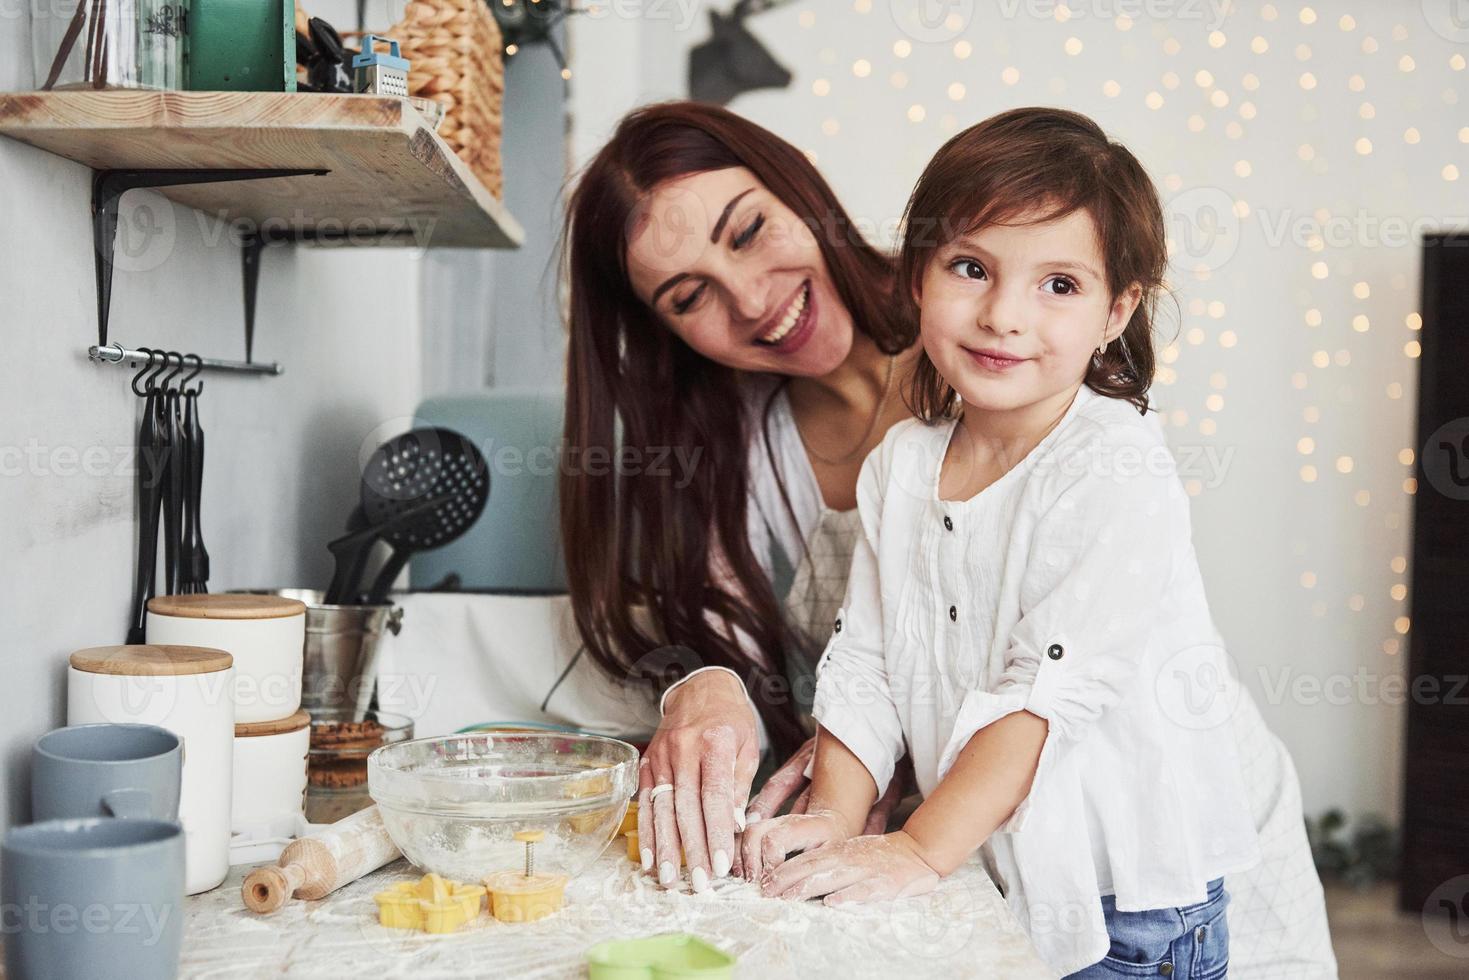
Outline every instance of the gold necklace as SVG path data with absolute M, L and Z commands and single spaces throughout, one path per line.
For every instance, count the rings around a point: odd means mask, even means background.
M 892 386 L 896 355 L 889 355 L 883 391 L 866 429 L 854 448 L 842 456 L 835 458 L 830 458 L 822 455 L 813 448 L 797 424 L 796 429 L 801 442 L 808 454 L 817 461 L 829 466 L 839 466 L 850 462 L 858 455 L 872 435 L 880 419 Z

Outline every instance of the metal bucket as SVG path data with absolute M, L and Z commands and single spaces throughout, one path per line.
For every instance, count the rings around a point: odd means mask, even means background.
M 351 709 L 358 718 L 368 707 L 375 683 L 378 646 L 385 627 L 395 635 L 401 630 L 403 609 L 391 604 L 367 605 L 329 605 L 321 603 L 325 594 L 320 590 L 304 589 L 253 589 L 236 591 L 298 599 L 307 605 L 304 656 L 302 707 L 313 713 L 322 709 Z

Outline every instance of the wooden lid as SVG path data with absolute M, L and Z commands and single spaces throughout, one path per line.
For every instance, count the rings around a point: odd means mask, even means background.
M 149 600 L 147 610 L 157 615 L 184 618 L 235 620 L 247 620 L 281 618 L 305 614 L 306 605 L 299 600 L 270 595 L 223 593 L 158 596 Z
M 306 728 L 311 722 L 310 715 L 304 708 L 292 715 L 278 720 L 235 724 L 235 738 L 275 735 L 296 731 Z
M 230 669 L 234 663 L 232 655 L 222 650 L 212 648 L 171 645 L 124 645 L 88 648 L 73 653 L 70 657 L 70 666 L 79 671 L 98 674 L 142 676 L 173 676 L 209 673 Z

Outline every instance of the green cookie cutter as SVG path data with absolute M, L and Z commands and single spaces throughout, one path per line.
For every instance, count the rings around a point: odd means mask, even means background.
M 732 977 L 737 959 L 696 936 L 683 933 L 668 933 L 637 939 L 602 942 L 588 951 L 588 980 L 725 980 Z

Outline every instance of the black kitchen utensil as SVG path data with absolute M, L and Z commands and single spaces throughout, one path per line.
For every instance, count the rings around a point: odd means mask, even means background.
M 348 534 L 329 543 L 328 547 L 335 559 L 333 577 L 324 595 L 323 601 L 327 604 L 350 604 L 346 592 L 348 585 L 357 583 L 360 579 L 371 550 L 377 539 L 359 502 L 351 511 L 346 526 Z
M 201 381 L 197 386 L 184 392 L 184 412 L 183 429 L 185 469 L 183 540 L 180 550 L 181 571 L 179 589 L 183 594 L 199 594 L 208 592 L 209 556 L 202 537 L 201 507 L 204 460 L 204 435 L 200 421 L 198 402 L 203 386 Z M 194 371 L 180 381 L 181 387 L 202 372 L 202 359 L 190 354 L 198 362 Z
M 370 525 L 360 505 L 354 508 L 348 522 L 349 533 L 329 543 L 328 548 L 336 559 L 334 575 L 322 601 L 326 604 L 360 604 L 364 597 L 347 592 L 348 587 L 359 583 L 371 549 L 385 535 L 454 499 L 455 494 L 449 493 L 431 498 L 400 512 L 382 525 Z
M 162 390 L 160 405 L 162 414 L 161 425 L 167 444 L 162 503 L 164 530 L 164 594 L 174 595 L 179 593 L 181 540 L 184 520 L 184 495 L 187 446 L 184 441 L 179 388 L 170 386 L 174 378 L 183 371 L 185 360 L 181 352 L 169 351 L 166 356 L 178 358 L 178 366 L 163 377 L 160 383 Z
M 425 498 L 448 495 L 450 499 L 381 536 L 394 549 L 375 577 L 367 598 L 370 604 L 381 603 L 414 552 L 440 547 L 463 534 L 481 515 L 490 494 L 490 475 L 485 458 L 468 438 L 450 429 L 435 427 L 410 430 L 379 447 L 369 460 L 362 479 L 362 507 L 370 523 L 384 526 L 393 517 Z M 350 594 L 357 593 L 353 582 Z
M 164 469 L 167 465 L 165 437 L 160 427 L 159 392 L 153 381 L 168 366 L 168 355 L 142 347 L 149 359 L 132 380 L 132 391 L 144 401 L 136 445 L 137 489 L 139 523 L 134 588 L 126 642 L 131 645 L 145 642 L 146 603 L 153 593 L 153 580 L 156 572 L 158 525 L 161 506 Z M 145 374 L 149 374 L 144 390 L 137 387 Z M 155 354 L 162 360 L 154 367 Z

